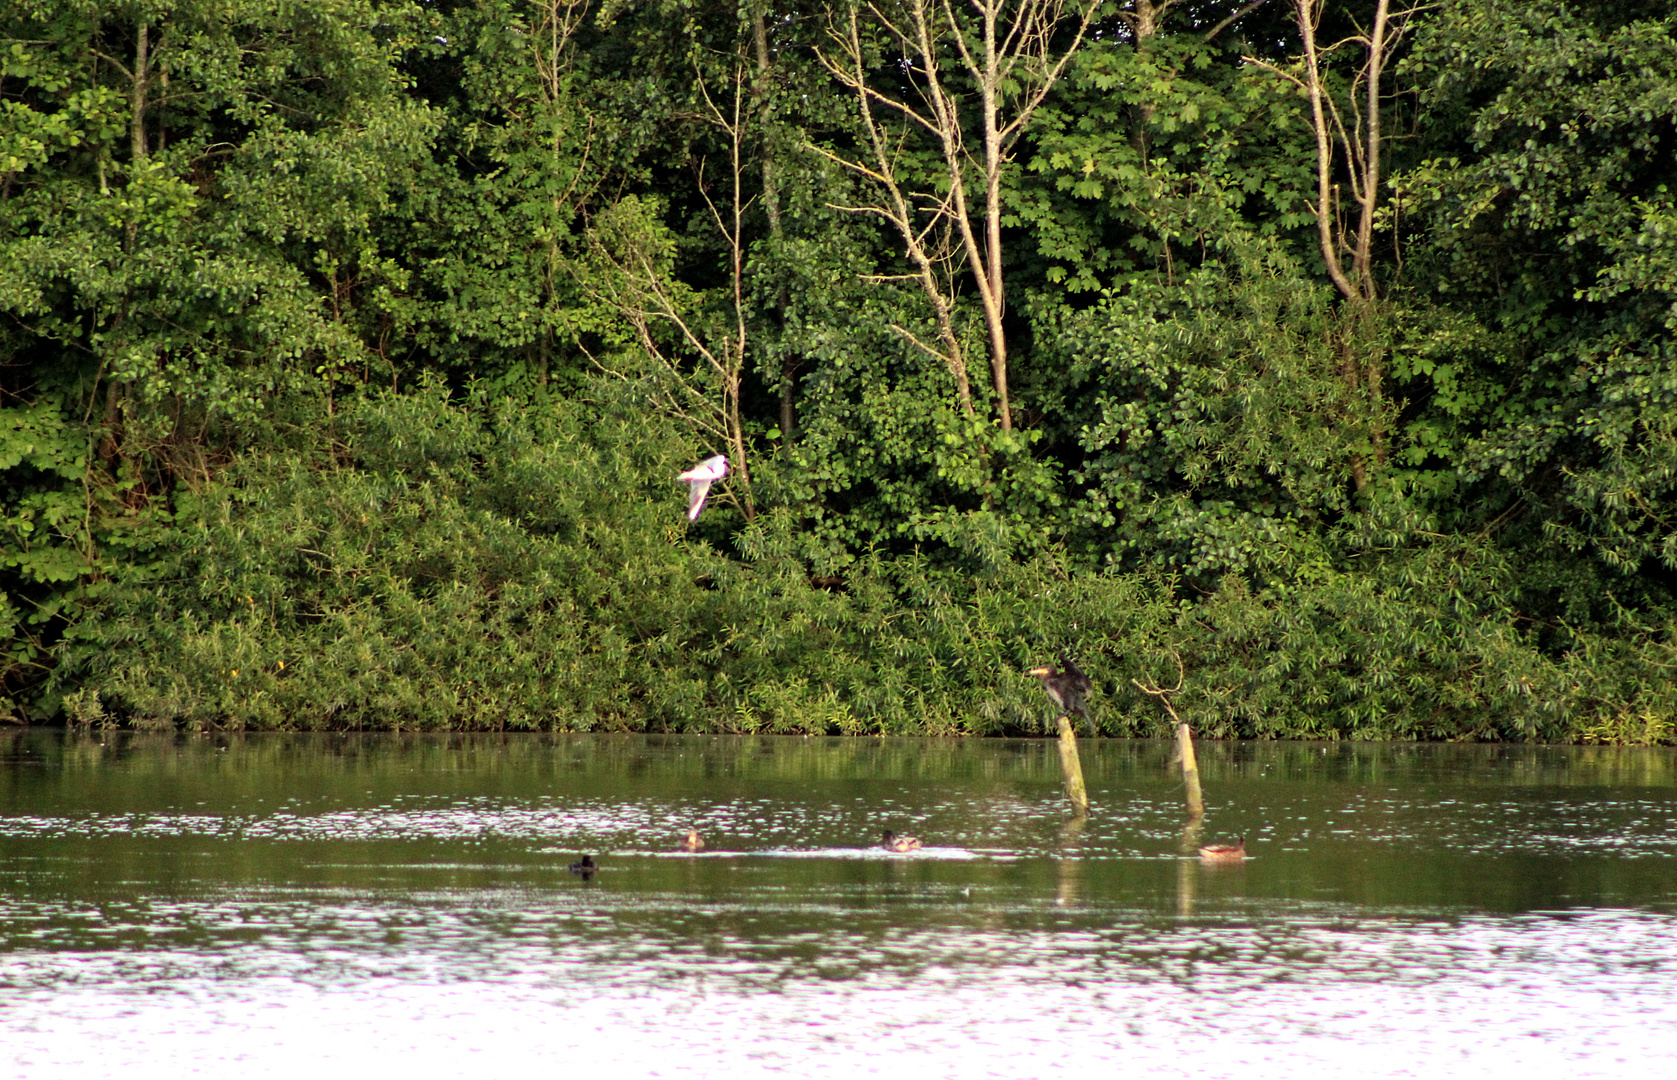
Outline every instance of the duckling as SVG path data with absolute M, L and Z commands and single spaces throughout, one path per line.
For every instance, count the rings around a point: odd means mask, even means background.
M 904 853 L 920 849 L 922 844 L 918 838 L 906 835 L 899 836 L 890 830 L 884 830 L 882 834 L 882 844 L 885 849 L 899 853 Z
M 1203 846 L 1198 849 L 1199 856 L 1203 861 L 1218 862 L 1228 862 L 1241 861 L 1246 857 L 1244 835 L 1237 838 L 1236 844 Z
M 579 861 L 569 864 L 568 868 L 569 872 L 580 876 L 587 881 L 600 868 L 590 855 L 584 854 Z
M 696 830 L 690 829 L 682 843 L 682 847 L 686 850 L 692 852 L 697 852 L 703 849 L 705 845 L 703 840 Z

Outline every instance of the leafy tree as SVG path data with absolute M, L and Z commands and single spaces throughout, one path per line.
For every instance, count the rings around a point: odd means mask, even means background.
M 404 271 L 373 240 L 373 229 L 428 153 L 434 114 L 407 95 L 395 62 L 405 7 L 339 0 L 302 9 L 247 0 L 176 3 L 18 3 L 0 15 L 0 307 L 5 311 L 7 430 L 14 433 L 5 476 L 7 594 L 31 612 L 34 630 L 13 640 L 13 657 L 51 646 L 73 601 L 93 598 L 102 580 L 143 565 L 151 533 L 168 523 L 167 495 L 175 483 L 202 483 L 273 397 L 302 390 L 331 397 L 345 380 L 361 381 L 389 363 L 368 343 Z
M 1404 274 L 1414 289 L 1472 320 L 1449 330 L 1454 350 L 1416 350 L 1401 362 L 1430 408 L 1414 415 L 1430 454 L 1454 467 L 1465 482 L 1460 513 L 1508 535 L 1507 542 L 1531 552 L 1525 590 L 1543 618 L 1563 624 L 1616 624 L 1638 609 L 1662 624 L 1677 563 L 1677 537 L 1672 516 L 1677 338 L 1677 249 L 1672 246 L 1675 105 L 1670 90 L 1677 73 L 1671 14 L 1492 1 L 1444 10 L 1421 33 L 1409 70 L 1427 112 L 1443 119 L 1424 146 L 1428 156 L 1398 178 L 1406 215 L 1423 231 Z

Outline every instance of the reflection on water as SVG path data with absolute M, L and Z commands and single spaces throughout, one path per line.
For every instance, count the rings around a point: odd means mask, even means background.
M 1094 810 L 1088 819 L 1066 819 L 1053 742 L 582 737 L 68 738 L 31 732 L 0 743 L 0 1036 L 22 1077 L 68 1075 L 289 1074 L 300 1068 L 409 1068 L 486 1076 L 613 1064 L 628 1075 L 1039 1076 L 1081 1068 L 1190 1070 L 1204 1076 L 1293 1076 L 1310 1067 L 1380 1076 L 1526 1071 L 1536 1076 L 1665 1075 L 1677 1060 L 1677 765 L 1670 750 L 1210 744 L 1200 751 L 1209 815 L 1185 829 L 1164 743 L 1086 742 L 1082 752 Z M 1252 857 L 1242 865 L 1203 865 L 1192 852 L 1246 834 Z M 897 856 L 877 846 L 882 827 L 923 837 L 926 850 Z M 604 867 L 586 882 L 564 870 L 583 851 Z M 705 852 L 676 850 L 688 827 L 705 834 Z

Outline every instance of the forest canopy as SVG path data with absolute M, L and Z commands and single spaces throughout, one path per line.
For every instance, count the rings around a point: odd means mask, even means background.
M 521 729 L 990 734 L 1040 731 L 1049 707 L 1025 669 L 1070 651 L 1094 679 L 1093 718 L 1111 736 L 1163 731 L 1158 704 L 1136 686 L 1182 684 L 1175 706 L 1203 736 L 1673 742 L 1677 726 L 1677 14 L 1649 0 L 838 0 L 800 5 L 669 0 L 9 0 L 0 10 L 0 717 L 160 728 Z M 732 467 L 690 527 L 676 473 L 715 453 Z

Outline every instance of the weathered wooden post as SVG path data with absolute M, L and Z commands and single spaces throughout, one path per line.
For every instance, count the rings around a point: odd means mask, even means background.
M 1061 713 L 1058 719 L 1060 761 L 1068 799 L 1076 816 L 1087 816 L 1089 805 L 1075 733 L 1067 714 Z
M 1178 719 L 1177 728 L 1178 753 L 1181 760 L 1186 792 L 1187 811 L 1191 817 L 1197 818 L 1204 814 L 1204 804 L 1191 732 L 1187 724 Z M 1168 701 L 1165 708 L 1170 709 Z
M 1146 694 L 1158 698 L 1176 726 L 1177 751 L 1173 761 L 1180 760 L 1183 772 L 1187 810 L 1191 821 L 1204 815 L 1204 804 L 1190 727 L 1178 716 L 1167 695 L 1180 691 L 1183 684 L 1184 668 L 1178 656 L 1179 679 L 1175 686 L 1168 689 L 1145 685 L 1132 678 L 1132 683 Z

